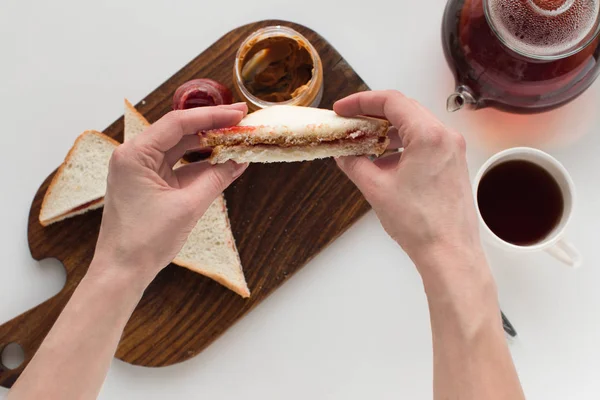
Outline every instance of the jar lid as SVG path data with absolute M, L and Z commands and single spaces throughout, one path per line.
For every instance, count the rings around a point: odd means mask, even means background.
M 485 10 L 489 22 L 501 41 L 515 52 L 527 56 L 540 59 L 555 59 L 569 56 L 579 51 L 593 40 L 600 30 L 600 0 L 487 0 Z

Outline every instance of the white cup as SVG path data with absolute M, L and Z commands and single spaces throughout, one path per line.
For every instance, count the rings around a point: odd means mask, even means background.
M 564 239 L 564 231 L 571 217 L 575 200 L 575 193 L 574 184 L 569 174 L 562 164 L 545 152 L 533 148 L 519 147 L 505 150 L 498 153 L 487 160 L 476 175 L 473 186 L 476 208 L 483 230 L 484 240 L 504 250 L 523 253 L 528 252 L 545 251 L 568 266 L 575 268 L 580 266 L 582 261 L 581 255 L 573 245 Z M 556 180 L 561 190 L 564 203 L 563 213 L 560 221 L 544 239 L 532 245 L 515 245 L 500 238 L 487 226 L 480 212 L 477 193 L 481 179 L 489 170 L 499 164 L 514 160 L 529 161 L 543 168 Z

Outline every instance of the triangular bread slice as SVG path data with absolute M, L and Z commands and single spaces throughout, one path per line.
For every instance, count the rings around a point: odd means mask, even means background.
M 141 115 L 133 105 L 125 98 L 124 126 L 125 124 L 124 135 L 124 142 L 132 139 L 136 136 L 143 132 L 150 124 L 143 115 Z
M 180 252 L 173 261 L 176 265 L 182 266 L 212 279 L 245 298 L 251 296 L 248 288 L 242 268 L 241 261 L 235 243 L 229 220 L 224 195 L 219 195 L 194 228 Z
M 251 296 L 247 285 L 231 228 L 224 196 L 220 195 L 211 205 L 192 231 L 182 249 L 172 263 L 189 269 L 212 279 L 245 298 Z M 150 123 L 125 99 L 125 125 L 124 134 L 125 140 L 130 140 L 140 134 Z M 184 165 L 181 161 L 174 168 Z
M 211 163 L 223 163 L 230 159 L 239 163 L 248 162 L 284 162 L 307 161 L 321 158 L 371 154 L 380 155 L 385 151 L 389 141 L 387 135 L 390 123 L 385 120 L 367 117 L 358 117 L 348 118 L 337 115 L 334 111 L 314 108 L 282 105 L 259 110 L 246 116 L 237 126 L 201 132 L 201 146 L 206 147 L 214 147 L 211 158 Z
M 106 190 L 109 164 L 113 151 L 118 147 L 119 143 L 102 133 L 94 131 L 86 131 L 79 136 L 55 175 L 44 197 L 39 217 L 40 223 L 44 226 L 102 207 Z

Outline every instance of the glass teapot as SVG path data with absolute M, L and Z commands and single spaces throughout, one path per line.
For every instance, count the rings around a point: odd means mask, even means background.
M 463 108 L 475 109 L 491 106 L 511 112 L 524 113 L 542 112 L 562 105 L 575 98 L 588 88 L 600 73 L 600 0 L 449 0 L 445 10 L 442 28 L 443 49 L 449 65 L 453 71 L 457 83 L 455 92 L 447 99 L 447 111 L 456 111 Z

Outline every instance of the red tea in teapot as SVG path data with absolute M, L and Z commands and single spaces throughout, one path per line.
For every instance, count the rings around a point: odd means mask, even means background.
M 443 42 L 446 58 L 454 73 L 457 83 L 457 90 L 448 100 L 448 110 L 454 111 L 465 106 L 476 108 L 492 106 L 514 112 L 526 113 L 543 111 L 557 107 L 575 98 L 591 85 L 600 72 L 600 0 L 450 0 L 446 8 L 442 30 Z

